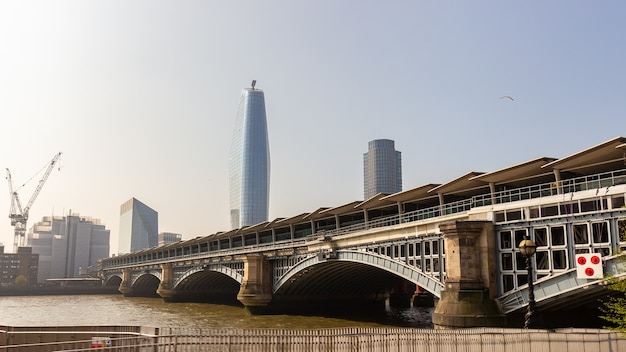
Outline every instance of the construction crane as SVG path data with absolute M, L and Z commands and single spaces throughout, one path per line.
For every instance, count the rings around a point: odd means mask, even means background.
M 53 158 L 44 168 L 48 166 L 42 178 L 39 182 L 34 192 L 24 207 L 22 207 L 17 190 L 14 191 L 10 170 L 6 168 L 8 182 L 11 199 L 11 204 L 9 216 L 11 220 L 11 225 L 14 226 L 14 243 L 13 252 L 17 253 L 19 247 L 23 247 L 25 238 L 26 226 L 30 209 L 41 190 L 47 179 L 62 153 L 60 152 L 53 157 Z

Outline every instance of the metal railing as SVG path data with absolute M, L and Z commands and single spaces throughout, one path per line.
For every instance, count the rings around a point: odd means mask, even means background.
M 626 351 L 626 340 L 617 333 L 596 329 L 565 329 L 554 331 L 520 329 L 486 328 L 443 330 L 400 328 L 363 328 L 310 329 L 189 329 L 161 328 L 158 335 L 143 335 L 135 337 L 110 339 L 110 344 L 106 346 L 91 346 L 93 340 L 89 339 L 15 345 L 0 345 L 0 352 L 11 351 L 36 352 L 61 351 L 69 352 L 88 351 L 144 352 L 163 352 L 240 351 L 270 351 L 293 352 L 313 351 L 324 352 L 363 351 L 393 351 L 397 352 L 412 351 L 447 351 L 452 352 L 521 351 Z

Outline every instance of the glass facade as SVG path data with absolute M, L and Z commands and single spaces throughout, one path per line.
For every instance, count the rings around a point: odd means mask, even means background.
M 368 144 L 368 152 L 364 154 L 364 199 L 368 199 L 379 193 L 392 194 L 402 191 L 402 181 L 401 152 L 395 150 L 395 144 L 393 140 L 383 139 L 370 141 Z
M 132 198 L 120 206 L 120 224 L 118 250 L 118 254 L 131 253 L 139 250 L 157 246 L 158 244 L 158 213 L 141 202 L 134 198 Z
M 242 90 L 232 142 L 229 162 L 230 210 L 231 228 L 238 228 L 267 221 L 269 204 L 270 159 L 266 115 L 265 109 L 264 94 L 262 90 L 250 88 Z

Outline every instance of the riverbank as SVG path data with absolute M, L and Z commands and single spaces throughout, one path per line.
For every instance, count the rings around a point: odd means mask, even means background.
M 58 295 L 85 295 L 108 294 L 120 294 L 117 287 L 107 286 L 43 286 L 41 287 L 22 287 L 0 288 L 0 296 L 35 296 Z

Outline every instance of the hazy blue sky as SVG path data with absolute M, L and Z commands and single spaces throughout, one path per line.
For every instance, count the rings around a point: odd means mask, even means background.
M 539 157 L 563 157 L 618 136 L 625 136 L 626 86 L 626 2 L 622 1 L 238 1 L 1 1 L 0 6 L 0 166 L 10 169 L 17 186 L 32 176 L 61 150 L 60 170 L 53 171 L 30 213 L 29 227 L 46 215 L 74 212 L 100 219 L 111 232 L 111 251 L 116 253 L 120 205 L 133 196 L 159 212 L 159 230 L 182 233 L 186 239 L 229 229 L 228 156 L 240 93 L 254 78 L 265 92 L 271 156 L 270 218 L 289 217 L 325 206 L 337 206 L 363 198 L 362 156 L 370 139 L 391 138 L 402 153 L 404 190 L 428 183 L 444 183 L 470 171 L 488 172 Z M 7 184 L 0 194 L 0 240 L 11 251 L 14 233 L 8 217 L 10 201 Z M 19 193 L 25 203 L 36 186 L 36 178 Z M 516 100 L 499 99 L 507 94 Z

